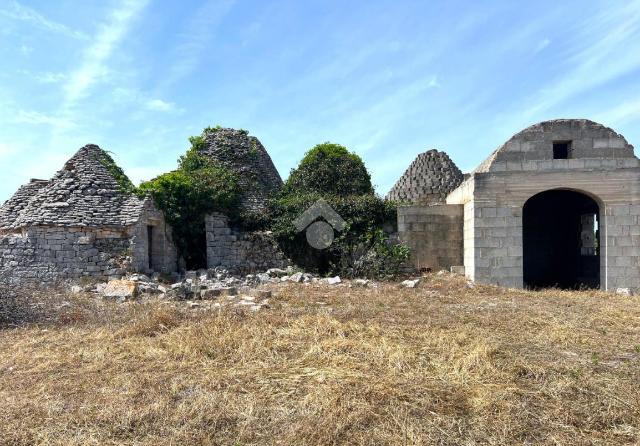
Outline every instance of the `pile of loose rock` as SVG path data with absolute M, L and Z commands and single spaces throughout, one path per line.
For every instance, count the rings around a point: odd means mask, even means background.
M 207 270 L 189 271 L 173 283 L 162 282 L 157 274 L 151 277 L 143 274 L 134 274 L 121 279 L 116 279 L 84 286 L 76 285 L 71 286 L 72 293 L 92 293 L 101 298 L 124 302 L 135 299 L 159 299 L 183 301 L 190 307 L 219 307 L 227 305 L 246 307 L 250 310 L 255 311 L 268 306 L 272 293 L 270 284 L 278 284 L 284 282 L 306 284 L 324 284 L 332 286 L 367 287 L 376 285 L 366 279 L 356 279 L 345 283 L 338 277 L 319 278 L 313 274 L 297 271 L 292 268 L 283 269 L 273 268 L 262 273 L 237 276 L 222 268 L 216 268 Z

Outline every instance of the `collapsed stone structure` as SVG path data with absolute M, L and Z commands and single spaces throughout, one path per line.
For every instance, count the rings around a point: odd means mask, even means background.
M 227 128 L 217 128 L 205 133 L 205 146 L 200 152 L 235 172 L 239 179 L 240 186 L 243 190 L 240 202 L 240 206 L 244 212 L 260 213 L 266 210 L 268 197 L 282 187 L 283 182 L 270 157 L 266 150 L 257 138 L 249 135 L 246 131 Z M 246 231 L 230 225 L 228 216 L 218 213 L 214 213 L 206 217 L 207 268 L 222 267 L 238 273 L 246 273 L 286 267 L 289 263 L 269 231 Z
M 257 138 L 249 135 L 246 131 L 227 128 L 215 128 L 205 133 L 205 147 L 200 152 L 228 168 L 237 174 L 240 186 L 244 191 L 240 204 L 243 209 L 251 211 L 264 211 L 267 201 L 270 194 L 282 187 L 283 182 L 270 157 L 266 150 Z
M 416 249 L 413 261 L 415 267 L 439 269 L 453 267 L 463 268 L 469 278 L 478 282 L 515 287 L 561 286 L 566 288 L 597 287 L 607 290 L 622 288 L 640 290 L 640 166 L 631 146 L 622 135 L 609 128 L 589 120 L 555 120 L 536 124 L 516 134 L 494 152 L 454 190 L 449 193 L 445 204 L 422 203 L 401 207 L 398 213 L 400 238 Z M 442 256 L 444 251 L 438 240 L 446 240 L 449 254 Z
M 77 278 L 85 276 L 103 277 L 118 276 L 129 270 L 171 272 L 176 270 L 176 253 L 171 238 L 171 230 L 165 223 L 162 213 L 156 209 L 150 198 L 140 198 L 124 191 L 122 182 L 127 180 L 108 154 L 96 145 L 87 145 L 80 149 L 51 180 L 33 180 L 19 189 L 0 209 L 0 280 L 36 279 L 44 281 L 65 278 Z

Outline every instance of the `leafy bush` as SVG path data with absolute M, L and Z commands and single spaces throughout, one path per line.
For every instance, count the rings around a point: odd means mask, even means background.
M 399 248 L 393 248 L 385 237 L 384 226 L 396 222 L 396 208 L 394 204 L 385 201 L 374 194 L 369 174 L 361 159 L 341 145 L 326 143 L 316 146 L 306 154 L 298 167 L 293 170 L 282 191 L 270 204 L 271 227 L 283 251 L 297 264 L 307 269 L 323 273 L 336 273 L 344 275 L 390 275 L 395 265 L 400 265 L 406 258 L 405 252 Z M 335 239 L 331 246 L 323 250 L 314 249 L 307 243 L 305 231 L 298 232 L 293 222 L 321 197 L 348 223 L 344 231 L 334 231 Z M 361 260 L 366 255 L 372 256 L 374 252 L 377 263 L 375 267 L 369 262 L 369 270 L 365 273 L 365 267 Z
M 237 208 L 240 192 L 237 178 L 234 173 L 207 157 L 200 154 L 206 132 L 213 130 L 208 128 L 203 131 L 203 135 L 190 138 L 191 147 L 179 160 L 179 168 L 175 171 L 163 174 L 156 178 L 140 185 L 139 194 L 150 194 L 164 214 L 166 220 L 172 227 L 174 240 L 179 253 L 184 259 L 188 268 L 197 268 L 206 266 L 206 245 L 205 216 L 214 211 L 226 212 L 230 214 Z
M 370 194 L 374 194 L 370 176 L 361 158 L 356 153 L 351 153 L 341 145 L 326 142 L 316 146 L 307 152 L 297 168 L 292 170 L 283 190 L 283 194 L 308 193 L 316 193 L 327 195 L 345 196 Z

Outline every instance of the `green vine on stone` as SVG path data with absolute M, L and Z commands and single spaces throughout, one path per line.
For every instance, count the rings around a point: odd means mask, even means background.
M 124 172 L 123 169 L 118 166 L 108 152 L 103 150 L 101 154 L 97 157 L 97 161 L 105 167 L 118 185 L 118 190 L 125 194 L 132 194 L 136 192 L 136 188 L 134 185 Z

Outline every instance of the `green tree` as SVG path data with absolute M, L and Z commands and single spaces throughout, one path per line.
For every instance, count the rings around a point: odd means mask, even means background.
M 373 194 L 374 192 L 370 176 L 362 160 L 357 154 L 349 152 L 347 148 L 338 144 L 326 142 L 317 145 L 305 154 L 298 167 L 292 170 L 285 184 L 284 189 L 284 194 L 299 193 L 317 193 L 325 195 L 338 196 Z

